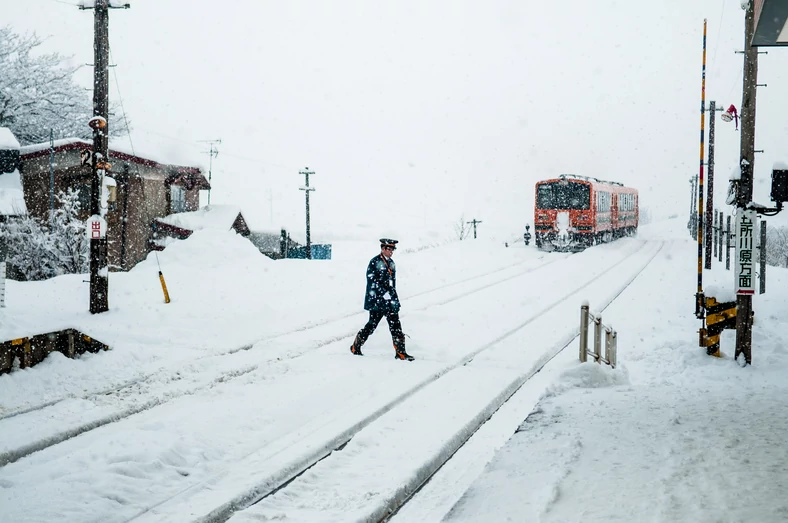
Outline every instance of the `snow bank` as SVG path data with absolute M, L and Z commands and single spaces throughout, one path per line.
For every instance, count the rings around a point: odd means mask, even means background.
M 630 384 L 629 375 L 624 365 L 620 364 L 614 369 L 608 365 L 599 364 L 591 361 L 585 363 L 581 363 L 576 367 L 567 370 L 562 373 L 556 383 L 546 389 L 545 398 L 559 395 L 571 389 L 580 388 L 590 389 L 597 388 L 604 388 Z

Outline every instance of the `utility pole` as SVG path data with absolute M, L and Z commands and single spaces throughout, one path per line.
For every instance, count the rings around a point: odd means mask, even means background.
M 52 232 L 54 228 L 54 137 L 53 130 L 51 127 L 50 132 L 50 153 L 49 157 L 50 179 L 49 210 L 50 211 L 49 216 L 50 232 Z
M 707 163 L 708 171 L 708 180 L 706 210 L 705 246 L 706 250 L 705 255 L 705 269 L 711 269 L 711 264 L 712 238 L 713 230 L 712 226 L 713 220 L 713 200 L 714 178 L 715 129 L 716 111 L 723 111 L 722 107 L 716 109 L 716 102 L 713 100 L 709 102 L 709 142 L 708 153 L 709 155 Z
M 218 156 L 218 149 L 214 146 L 222 143 L 222 139 L 216 139 L 214 140 L 202 140 L 201 143 L 209 143 L 210 147 L 208 152 L 209 156 L 209 175 L 208 179 L 209 185 L 207 201 L 207 205 L 210 205 L 211 187 L 210 189 L 212 174 L 212 161 L 214 157 Z
M 93 116 L 87 124 L 93 129 L 93 143 L 90 218 L 89 218 L 90 252 L 90 312 L 94 314 L 108 311 L 108 276 L 106 222 L 101 213 L 101 199 L 103 179 L 111 166 L 108 162 L 108 141 L 109 83 L 108 65 L 109 59 L 109 0 L 95 0 L 95 7 L 80 6 L 80 9 L 94 9 L 94 65 Z M 130 8 L 129 3 L 118 8 Z
M 312 259 L 311 250 L 310 223 L 310 214 L 309 193 L 317 189 L 311 188 L 309 184 L 309 175 L 314 173 L 314 171 L 310 171 L 307 166 L 304 171 L 299 171 L 299 174 L 305 175 L 305 187 L 299 188 L 299 190 L 305 191 L 306 221 L 306 255 L 307 259 Z
M 740 114 L 741 118 L 740 162 L 741 170 L 741 175 L 736 202 L 739 213 L 743 212 L 752 200 L 754 167 L 755 125 L 755 117 L 757 82 L 758 48 L 750 46 L 755 29 L 754 10 L 754 1 L 748 1 L 745 24 L 744 51 L 744 69 L 742 101 Z M 737 294 L 736 338 L 735 359 L 743 353 L 746 364 L 751 364 L 752 320 L 752 294 Z M 740 240 L 737 236 L 736 241 Z
M 465 223 L 472 224 L 473 226 L 474 239 L 478 238 L 477 237 L 477 231 L 476 227 L 478 223 L 479 224 L 483 222 L 482 221 L 474 219 Z

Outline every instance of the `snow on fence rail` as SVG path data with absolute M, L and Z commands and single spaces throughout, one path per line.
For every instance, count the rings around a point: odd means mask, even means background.
M 5 301 L 6 269 L 6 262 L 0 262 L 0 307 L 5 307 Z
M 617 333 L 609 326 L 602 324 L 601 314 L 594 314 L 590 312 L 588 303 L 581 304 L 580 331 L 579 360 L 586 363 L 588 354 L 592 355 L 597 363 L 605 363 L 614 368 L 616 367 L 617 353 Z M 588 333 L 589 321 L 594 322 L 594 340 L 593 351 L 588 349 Z M 601 351 L 601 332 L 604 327 L 605 333 L 605 352 L 603 357 Z

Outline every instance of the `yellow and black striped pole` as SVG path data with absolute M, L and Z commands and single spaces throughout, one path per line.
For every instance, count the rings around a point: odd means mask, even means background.
M 705 146 L 704 142 L 705 124 L 705 92 L 706 70 L 706 50 L 707 20 L 704 18 L 703 31 L 702 78 L 701 101 L 700 111 L 701 115 L 700 122 L 700 157 L 698 187 L 697 242 L 698 246 L 696 309 L 695 313 L 697 318 L 702 319 L 704 315 L 702 272 L 703 264 L 703 222 L 704 166 L 704 150 Z

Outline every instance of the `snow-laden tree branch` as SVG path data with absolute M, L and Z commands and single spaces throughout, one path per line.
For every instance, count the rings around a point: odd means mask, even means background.
M 0 27 L 0 127 L 8 127 L 22 145 L 48 141 L 52 129 L 55 139 L 74 137 L 88 139 L 92 138 L 92 130 L 85 124 L 93 114 L 93 108 L 89 93 L 73 81 L 73 75 L 80 67 L 65 67 L 66 58 L 58 53 L 40 54 L 33 52 L 43 41 L 35 35 L 20 35 L 13 32 L 9 26 Z M 110 124 L 110 136 L 126 135 L 126 126 Z
M 89 243 L 85 222 L 78 218 L 80 207 L 78 190 L 71 188 L 65 193 L 61 192 L 57 197 L 60 206 L 56 209 L 51 223 L 44 223 L 29 215 L 0 224 L 0 241 L 4 241 L 8 248 L 7 261 L 12 265 L 28 280 L 41 280 L 64 274 L 87 273 L 89 269 Z

